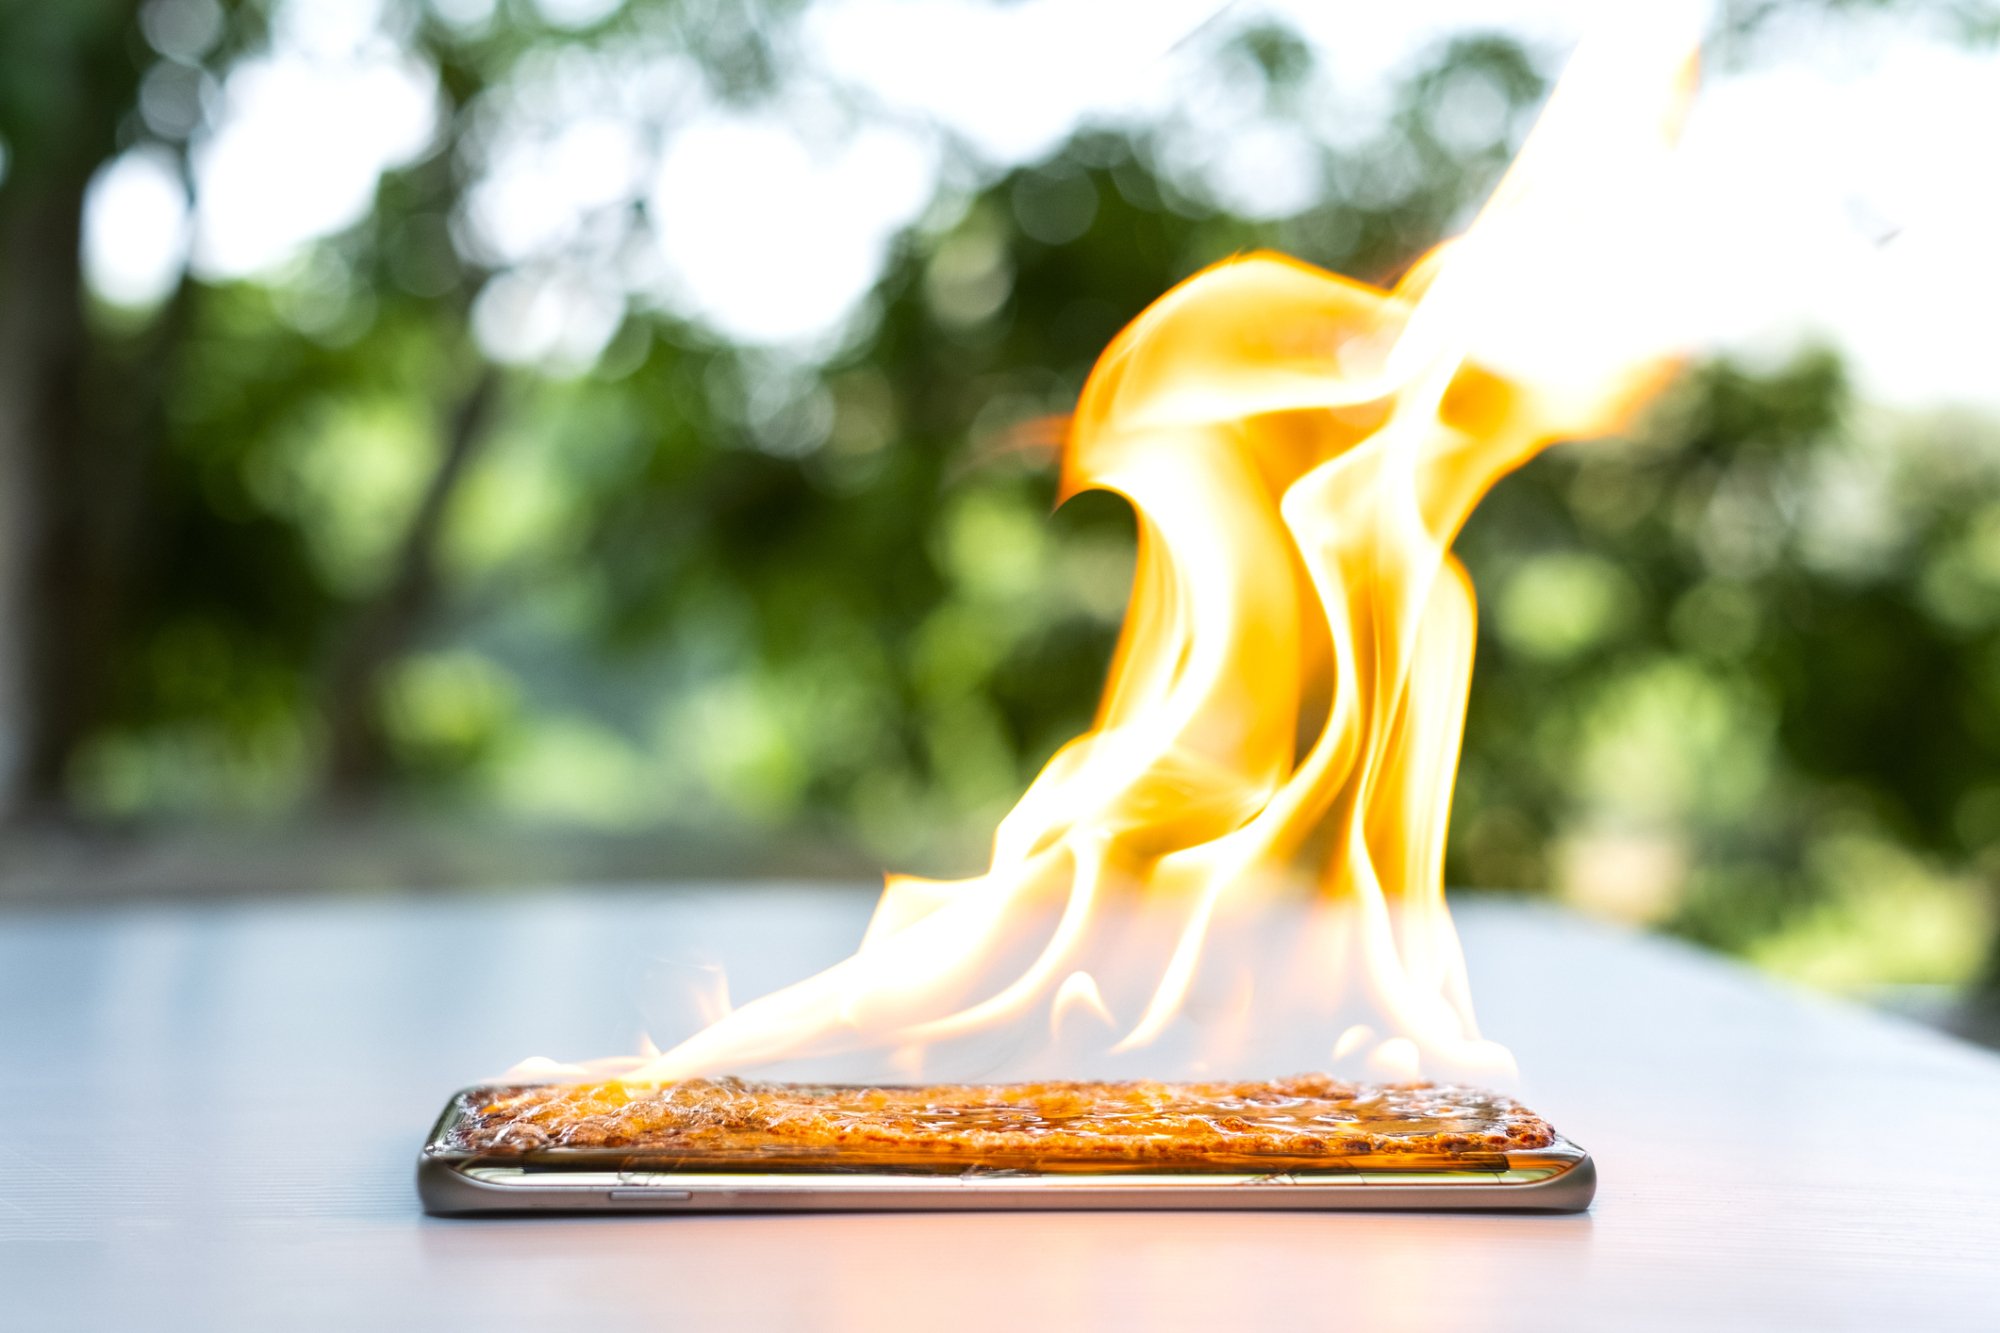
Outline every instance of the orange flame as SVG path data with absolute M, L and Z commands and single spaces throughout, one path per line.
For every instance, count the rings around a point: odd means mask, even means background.
M 1471 227 L 1387 293 L 1275 255 L 1251 255 L 1210 268 L 1166 294 L 1112 342 L 1086 386 L 1064 448 L 1063 494 L 1096 487 L 1123 495 L 1138 511 L 1138 558 L 1130 606 L 1094 727 L 1055 756 L 997 830 L 990 870 L 962 883 L 891 877 L 857 953 L 824 972 L 738 1008 L 624 1076 L 646 1082 L 872 1052 L 903 1076 L 1076 1074 L 1085 1064 L 1140 1073 L 1277 1073 L 1301 1063 L 1387 1076 L 1506 1076 L 1512 1058 L 1479 1036 L 1442 887 L 1442 856 L 1474 648 L 1474 591 L 1449 547 L 1473 507 L 1495 482 L 1553 440 L 1616 429 L 1659 383 L 1671 362 L 1650 348 L 1649 248 L 1639 242 L 1693 77 L 1691 47 L 1630 28 L 1586 42 L 1509 174 Z

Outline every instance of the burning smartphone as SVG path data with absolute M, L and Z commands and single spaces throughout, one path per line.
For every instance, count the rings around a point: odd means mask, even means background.
M 824 1086 L 697 1080 L 655 1089 L 616 1084 L 473 1087 L 453 1096 L 420 1155 L 416 1180 L 423 1205 L 434 1216 L 553 1212 L 697 1212 L 1090 1209 L 1442 1209 L 1574 1212 L 1589 1206 L 1596 1175 L 1590 1157 L 1515 1102 L 1480 1090 L 1425 1084 L 1357 1085 L 1311 1075 L 1253 1083 L 1054 1083 L 1010 1085 Z

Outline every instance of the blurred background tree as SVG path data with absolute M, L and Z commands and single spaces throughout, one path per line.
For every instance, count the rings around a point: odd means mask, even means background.
M 1091 120 L 1017 159 L 906 114 L 823 67 L 806 4 L 415 0 L 351 5 L 83 0 L 0 11 L 1 732 L 16 892 L 243 883 L 394 883 L 572 874 L 971 871 L 997 818 L 1054 748 L 1087 723 L 1130 578 L 1131 519 L 1107 496 L 1084 496 L 1050 516 L 1058 423 L 1106 340 L 1166 287 L 1209 262 L 1260 245 L 1380 281 L 1457 225 L 1506 163 L 1545 88 L 1548 60 L 1513 37 L 1470 33 L 1434 44 L 1379 104 L 1323 134 L 1328 80 L 1311 45 L 1284 24 L 1234 5 L 1187 31 L 1171 54 L 1195 71 L 1184 102 L 1144 119 Z M 1995 878 L 2000 859 L 2000 426 L 1976 414 L 1888 412 L 1857 397 L 1837 351 L 1811 346 L 1785 357 L 1697 367 L 1632 439 L 1555 450 L 1500 487 L 1461 543 L 1486 605 L 1450 861 L 1454 883 L 1554 892 L 1595 912 L 1669 927 L 1831 986 L 1995 981 Z M 715 315 L 711 273 L 692 205 L 669 186 L 696 123 L 784 124 L 811 161 L 894 194 L 858 301 L 810 330 L 748 328 Z M 775 193 L 766 137 L 704 139 L 772 235 L 832 225 L 848 176 L 815 197 Z M 280 176 L 242 145 L 337 71 L 331 126 Z M 283 215 L 295 192 L 331 219 L 261 256 L 226 253 L 234 218 Z M 91 231 L 118 204 L 165 259 L 133 278 Z M 1717 43 L 1725 60 L 1772 26 L 1850 4 L 1735 8 Z M 1968 42 L 1991 33 L 1983 8 L 1902 6 Z M 809 283 L 777 244 L 764 257 L 769 285 Z M 1241 127 L 1229 152 L 1191 126 Z

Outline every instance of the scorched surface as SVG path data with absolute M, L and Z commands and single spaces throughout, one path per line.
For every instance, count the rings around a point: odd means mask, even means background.
M 1455 1156 L 1546 1147 L 1556 1140 L 1550 1125 L 1508 1097 L 1469 1087 L 1421 1083 L 1382 1085 L 1350 1084 L 1319 1074 L 1256 1082 L 1055 1082 L 1004 1085 L 816 1086 L 715 1079 L 648 1087 L 615 1083 L 482 1088 L 468 1092 L 446 1145 L 482 1155 L 522 1155 L 548 1149 L 618 1149 L 723 1161 L 827 1163 L 1154 1163 L 1182 1168 L 1238 1164 L 1245 1158 L 1281 1161 L 1387 1155 Z

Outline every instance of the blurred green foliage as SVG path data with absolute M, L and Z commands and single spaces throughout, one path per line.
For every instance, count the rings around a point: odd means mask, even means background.
M 1153 131 L 1087 129 L 1046 160 L 1001 174 L 967 167 L 895 247 L 863 319 L 839 347 L 811 359 L 734 346 L 655 306 L 631 304 L 604 350 L 582 367 L 499 367 L 472 336 L 469 311 L 495 269 L 458 231 L 492 104 L 534 59 L 612 53 L 640 40 L 691 54 L 723 95 L 754 102 L 785 83 L 784 7 L 631 4 L 578 29 L 511 2 L 473 29 L 410 6 L 399 39 L 439 73 L 443 111 L 436 149 L 384 179 L 369 217 L 267 281 L 182 281 L 158 310 L 122 311 L 14 275 L 4 300 L 46 317 L 13 394 L 40 389 L 50 454 L 84 440 L 96 462 L 86 485 L 52 465 L 28 476 L 25 503 L 78 521 L 30 528 L 61 597 L 24 601 L 32 737 L 17 807 L 139 822 L 365 807 L 619 829 L 656 825 L 729 831 L 752 864 L 770 839 L 832 836 L 907 869 L 965 872 L 1023 783 L 1091 714 L 1131 569 L 1131 518 L 1107 496 L 1084 496 L 1051 515 L 1050 419 L 1066 411 L 1104 342 L 1174 280 L 1254 245 L 1381 281 L 1453 227 L 1500 171 L 1544 86 L 1538 66 L 1510 40 L 1473 35 L 1438 48 L 1369 133 L 1316 149 L 1327 188 L 1295 216 L 1250 222 L 1201 191 Z M 1559 448 L 1498 488 L 1461 542 L 1485 607 L 1451 853 L 1454 882 L 1557 892 L 1602 912 L 1658 923 L 1833 984 L 1965 979 L 1990 951 L 2000 812 L 2000 428 L 1980 419 L 1890 417 L 1853 400 L 1836 354 L 1812 349 L 1783 364 L 1697 366 L 1634 438 Z M 37 209 L 81 208 L 83 185 L 107 157 L 146 142 L 187 160 L 188 145 L 133 115 L 141 78 L 169 59 L 216 77 L 268 39 L 263 6 L 229 4 L 213 42 L 192 55 L 150 49 L 141 5 L 12 6 L 0 22 L 0 242 L 73 267 L 76 217 L 48 243 Z M 1312 54 L 1282 29 L 1252 23 L 1217 42 L 1217 62 L 1276 113 L 1307 95 Z M 644 229 L 636 200 L 606 225 Z
M 1459 874 L 1486 883 L 1554 883 L 1578 900 L 1758 955 L 1827 982 L 1935 981 L 1973 972 L 1991 927 L 1991 881 L 2000 864 L 1992 756 L 2000 742 L 1999 606 L 1989 533 L 2000 495 L 2000 431 L 1984 420 L 1894 418 L 1854 403 L 1835 355 L 1816 349 L 1778 366 L 1710 365 L 1693 370 L 1634 439 L 1557 449 L 1495 491 L 1461 544 L 1488 601 L 1453 846 Z

